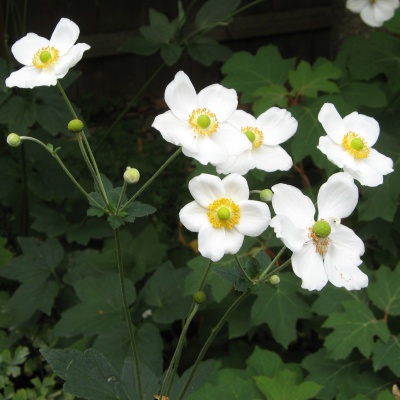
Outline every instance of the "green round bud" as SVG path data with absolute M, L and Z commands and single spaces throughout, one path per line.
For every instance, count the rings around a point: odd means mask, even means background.
M 204 291 L 198 291 L 193 294 L 193 299 L 197 304 L 201 304 L 205 302 L 206 298 L 206 293 L 205 295 Z
M 52 54 L 49 51 L 45 50 L 40 53 L 39 58 L 42 63 L 46 63 L 48 61 L 52 58 Z
M 14 147 L 18 147 L 21 143 L 21 139 L 20 136 L 15 133 L 12 133 L 7 136 L 7 142 L 10 146 Z
M 74 133 L 78 133 L 82 131 L 84 127 L 84 125 L 82 121 L 78 119 L 72 119 L 68 124 L 68 129 L 69 131 Z
M 313 231 L 317 236 L 321 238 L 325 238 L 328 237 L 331 232 L 331 228 L 329 223 L 323 220 L 320 220 L 315 223 L 313 227 Z
M 256 136 L 253 131 L 248 130 L 244 132 L 244 133 L 252 144 L 255 141 L 256 137 Z
M 127 167 L 126 170 L 123 175 L 124 181 L 128 184 L 134 184 L 138 182 L 140 178 L 140 174 L 139 171 L 135 168 Z
M 205 129 L 209 127 L 211 123 L 211 120 L 209 116 L 204 114 L 201 114 L 197 119 L 197 123 L 200 128 Z
M 363 149 L 364 145 L 363 141 L 359 138 L 353 138 L 350 143 L 351 147 L 355 150 L 360 151 Z
M 217 212 L 217 215 L 220 220 L 225 221 L 229 219 L 231 214 L 229 209 L 226 207 L 220 207 Z
M 273 196 L 273 192 L 269 189 L 265 189 L 260 192 L 260 200 L 264 202 L 269 202 L 271 201 Z
M 276 285 L 280 283 L 280 279 L 278 275 L 272 275 L 269 279 L 270 284 L 272 285 Z

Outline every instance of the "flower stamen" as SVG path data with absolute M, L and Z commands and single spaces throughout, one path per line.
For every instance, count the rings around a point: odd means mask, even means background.
M 261 130 L 257 128 L 248 126 L 241 128 L 241 132 L 246 135 L 249 140 L 252 144 L 252 148 L 255 149 L 259 147 L 260 147 L 263 142 L 263 134 Z
M 235 225 L 239 223 L 240 217 L 240 207 L 231 199 L 225 198 L 221 198 L 216 200 L 209 204 L 208 209 L 207 215 L 212 226 L 218 229 L 223 228 L 232 229 Z
M 39 69 L 43 69 L 48 67 L 56 62 L 59 56 L 59 52 L 56 48 L 48 46 L 49 47 L 42 48 L 37 51 L 34 56 L 32 60 L 32 64 L 37 68 Z
M 342 145 L 345 149 L 348 152 L 354 157 L 358 159 L 363 159 L 369 157 L 370 150 L 366 143 L 365 139 L 350 130 L 343 138 Z
M 312 239 L 317 253 L 324 257 L 331 239 L 329 239 L 329 235 L 331 232 L 331 228 L 329 223 L 323 220 L 318 220 L 313 226 L 308 228 L 309 232 L 308 236 Z
M 192 126 L 193 130 L 203 136 L 211 136 L 218 128 L 218 121 L 215 114 L 207 109 L 203 108 L 204 109 L 195 109 L 189 117 L 189 124 Z

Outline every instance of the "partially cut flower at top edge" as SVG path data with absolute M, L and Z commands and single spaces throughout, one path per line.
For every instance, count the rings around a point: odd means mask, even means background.
M 46 39 L 33 33 L 29 33 L 24 37 L 19 40 L 12 46 L 11 50 L 16 60 L 25 66 L 10 75 L 6 80 L 6 86 L 10 87 L 31 88 L 39 86 L 53 86 L 57 84 L 57 80 L 63 78 L 71 68 L 77 64 L 82 58 L 84 51 L 90 49 L 89 45 L 82 43 L 75 44 L 80 32 L 78 27 L 75 23 L 68 19 L 62 18 L 57 25 L 50 39 Z
M 274 228 L 276 234 L 293 253 L 291 259 L 294 273 L 302 279 L 302 287 L 309 290 L 321 290 L 329 280 L 334 285 L 338 287 L 344 287 L 348 290 L 358 290 L 368 285 L 368 277 L 358 267 L 362 262 L 360 257 L 364 252 L 364 245 L 360 238 L 350 229 L 340 224 L 340 220 L 350 215 L 356 206 L 358 199 L 358 190 L 351 176 L 344 171 L 331 176 L 326 183 L 321 186 L 317 201 L 319 214 L 317 220 L 314 219 L 315 208 L 311 200 L 298 189 L 292 186 L 284 184 L 278 184 L 272 187 L 274 194 L 272 202 L 276 215 L 272 220 L 270 225 Z
M 164 139 L 173 144 L 181 146 L 184 154 L 197 160 L 203 164 L 216 164 L 226 161 L 229 156 L 240 154 L 251 148 L 251 143 L 242 135 L 240 131 L 226 121 L 235 112 L 238 103 L 237 95 L 234 89 L 228 89 L 218 84 L 206 87 L 197 94 L 189 78 L 184 72 L 180 71 L 176 75 L 174 79 L 167 87 L 165 93 L 165 100 L 170 110 L 156 117 L 152 126 L 159 130 Z
M 199 233 L 198 240 L 198 251 L 205 257 L 215 261 L 220 260 L 224 254 L 236 254 L 242 245 L 245 235 L 254 237 L 260 235 L 269 225 L 271 218 L 269 209 L 267 205 L 259 201 L 248 200 L 249 196 L 249 190 L 246 179 L 237 174 L 229 175 L 222 180 L 215 176 L 206 174 L 202 174 L 189 182 L 189 190 L 195 200 L 183 207 L 179 214 L 181 222 L 188 230 Z
M 239 155 L 232 155 L 224 162 L 216 165 L 218 173 L 228 174 L 229 173 L 237 173 L 243 175 L 253 168 L 257 168 L 269 172 L 280 170 L 285 171 L 291 168 L 293 163 L 291 158 L 287 152 L 279 145 L 295 134 L 298 124 L 294 117 L 287 110 L 273 107 L 260 115 L 257 119 L 250 114 L 238 109 L 228 121 L 230 123 L 239 129 L 248 140 L 252 147 Z
M 342 119 L 333 104 L 325 103 L 318 114 L 318 119 L 328 135 L 320 137 L 318 147 L 328 158 L 333 163 L 347 172 L 355 179 L 365 186 L 376 186 L 383 183 L 383 176 L 393 171 L 393 162 L 390 158 L 383 155 L 372 148 L 379 136 L 379 123 L 373 118 L 354 112 L 348 115 Z
M 355 13 L 359 13 L 361 18 L 363 22 L 372 27 L 378 27 L 382 26 L 384 22 L 390 19 L 394 16 L 395 11 L 399 6 L 399 0 L 347 0 L 346 5 L 347 9 Z

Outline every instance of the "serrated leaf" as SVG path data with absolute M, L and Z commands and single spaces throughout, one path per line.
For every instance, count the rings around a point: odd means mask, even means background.
M 265 349 L 261 349 L 257 346 L 256 346 L 251 356 L 247 359 L 246 363 L 251 372 L 253 376 L 256 375 L 262 375 L 272 377 L 276 371 L 282 369 L 284 365 L 280 357 L 275 353 Z
M 328 61 L 323 61 L 319 58 L 312 68 L 310 64 L 306 61 L 301 60 L 295 71 L 289 71 L 289 82 L 292 87 L 294 93 L 297 95 L 314 98 L 317 97 L 318 92 L 333 93 L 339 92 L 339 89 L 336 83 L 332 82 L 332 79 L 338 79 L 341 75 L 341 70 L 332 63 Z
M 303 400 L 314 399 L 322 387 L 314 382 L 309 381 L 298 384 L 297 373 L 287 370 L 281 370 L 275 374 L 273 378 L 262 376 L 254 377 L 257 386 L 268 399 L 269 400 L 280 400 L 284 399 L 299 400 Z
M 210 27 L 215 24 L 219 22 L 223 21 L 233 13 L 238 7 L 240 3 L 240 0 L 225 0 L 222 2 L 218 0 L 207 0 L 202 6 L 198 12 L 195 18 L 195 24 L 198 29 L 202 29 Z
M 112 229 L 115 229 L 113 230 L 120 228 L 123 224 L 124 226 L 125 222 L 123 218 L 119 216 L 111 215 L 109 217 L 108 215 L 107 221 Z
M 0 123 L 8 124 L 8 130 L 11 132 L 18 132 L 19 135 L 25 135 L 29 133 L 29 128 L 33 125 L 36 120 L 34 110 L 34 103 L 31 101 L 21 96 L 13 95 L 4 103 L 2 105 L 0 109 Z
M 215 39 L 208 37 L 201 36 L 194 41 L 189 43 L 187 50 L 190 56 L 201 64 L 206 66 L 210 66 L 214 61 L 226 61 L 231 54 L 231 50 L 226 46 L 218 43 Z
M 121 46 L 121 50 L 133 53 L 134 54 L 148 56 L 146 55 L 151 55 L 155 53 L 160 49 L 160 45 L 158 42 L 154 42 L 140 36 L 134 36 L 136 37 L 131 37 L 126 40 Z
M 271 83 L 269 85 L 258 88 L 254 93 L 254 97 L 259 97 L 255 101 L 253 105 L 253 110 L 256 117 L 271 107 L 276 106 L 283 108 L 288 108 L 288 92 L 284 85 Z
M 365 357 L 369 357 L 373 351 L 374 343 L 374 337 L 378 336 L 385 342 L 389 339 L 390 333 L 385 323 L 381 320 L 377 320 L 368 306 L 362 303 L 354 301 L 345 301 L 343 304 L 345 310 L 342 312 L 334 313 L 328 317 L 323 326 L 324 327 L 332 328 L 333 332 L 328 335 L 325 341 L 325 346 L 327 349 L 330 357 L 336 360 L 345 358 L 351 353 L 354 348 L 358 348 Z
M 168 44 L 162 44 L 161 47 L 161 54 L 160 52 L 161 57 L 167 66 L 171 66 L 175 64 L 178 61 L 182 54 L 182 47 L 176 43 L 170 43 Z
M 350 82 L 345 85 L 341 87 L 341 92 L 344 99 L 350 103 L 357 105 L 365 106 L 375 108 L 384 108 L 387 104 L 387 99 L 385 94 L 378 83 L 366 82 Z
M 397 336 L 391 335 L 387 343 L 379 340 L 376 342 L 372 359 L 375 372 L 379 370 L 386 366 L 397 376 L 400 376 L 400 335 Z
M 31 226 L 31 227 L 39 232 L 43 232 L 49 237 L 54 237 L 59 236 L 63 234 L 68 230 L 69 224 L 62 213 L 44 205 L 43 203 L 38 203 L 40 204 L 35 204 L 31 207 L 30 212 L 31 216 L 34 217 L 34 221 Z
M 254 93 L 258 88 L 273 84 L 282 85 L 286 83 L 289 71 L 294 68 L 295 62 L 295 58 L 287 59 L 283 59 L 275 46 L 270 45 L 259 49 L 255 55 L 245 52 L 234 53 L 232 57 L 222 66 L 222 71 L 226 76 L 221 82 L 224 86 L 233 88 L 242 93 L 241 100 L 242 104 L 255 100 Z
M 102 217 L 104 215 L 104 211 L 102 209 L 94 207 L 90 207 L 87 211 L 86 214 L 87 216 L 92 217 Z
M 77 244 L 87 245 L 91 239 L 102 239 L 107 238 L 113 235 L 113 232 L 110 227 L 105 220 L 92 218 L 88 219 L 86 218 L 81 224 L 71 225 L 67 233 L 67 241 L 70 243 L 76 242 Z
M 303 318 L 309 318 L 311 315 L 307 304 L 297 292 L 299 285 L 299 279 L 290 273 L 280 273 L 280 284 L 275 287 L 264 285 L 257 293 L 257 297 L 251 309 L 251 325 L 255 326 L 266 323 L 269 327 L 275 340 L 286 348 L 296 337 L 296 324 L 298 319 Z M 273 314 L 269 310 L 274 310 Z
M 134 202 L 130 204 L 123 210 L 127 212 L 130 217 L 143 217 L 152 214 L 158 210 L 154 207 L 150 205 L 138 202 Z
M 371 283 L 370 284 L 367 290 L 369 296 L 373 303 L 381 310 L 390 315 L 400 315 L 400 288 L 399 284 L 400 280 L 400 264 L 393 271 L 386 266 L 382 266 L 376 271 L 375 276 L 376 281 Z
M 103 174 L 100 174 L 101 181 L 103 185 L 106 194 L 112 191 L 113 189 L 113 185 L 111 181 Z M 95 181 L 94 184 L 94 188 L 96 192 L 97 192 L 100 196 L 102 192 L 101 191 L 98 184 L 97 185 L 97 181 Z M 102 203 L 101 205 L 103 205 Z

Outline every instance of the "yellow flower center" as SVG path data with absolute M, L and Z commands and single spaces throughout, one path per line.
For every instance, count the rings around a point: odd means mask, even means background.
M 327 250 L 328 246 L 331 241 L 329 238 L 329 234 L 331 233 L 331 228 L 328 222 L 324 221 L 325 220 L 321 220 L 316 222 L 313 226 L 308 228 L 309 232 L 308 236 L 312 239 L 317 253 L 324 257 Z
M 207 215 L 212 226 L 218 229 L 223 228 L 232 229 L 235 225 L 239 223 L 240 217 L 240 207 L 231 199 L 226 198 L 222 198 L 216 200 L 209 204 L 208 209 Z
M 242 133 L 244 133 L 252 144 L 252 148 L 254 149 L 260 147 L 263 142 L 263 135 L 262 131 L 257 128 L 248 126 L 241 128 Z
M 49 47 L 42 48 L 37 51 L 34 56 L 32 60 L 32 64 L 37 68 L 39 69 L 43 69 L 48 67 L 56 62 L 59 56 L 59 51 L 53 47 L 47 46 Z
M 189 118 L 189 123 L 192 127 L 194 131 L 201 135 L 206 136 L 211 136 L 218 128 L 218 121 L 215 114 L 204 108 L 202 109 L 195 109 L 192 113 Z
M 343 138 L 342 145 L 345 149 L 348 152 L 354 157 L 358 159 L 363 159 L 369 157 L 370 150 L 366 143 L 365 139 L 350 130 Z

